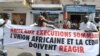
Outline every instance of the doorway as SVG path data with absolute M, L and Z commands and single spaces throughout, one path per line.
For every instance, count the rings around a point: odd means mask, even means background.
M 81 15 L 71 15 L 70 19 L 72 23 L 80 23 L 81 19 Z
M 79 24 L 81 20 L 81 15 L 71 15 L 70 19 L 71 23 L 71 28 L 74 29 L 79 29 Z

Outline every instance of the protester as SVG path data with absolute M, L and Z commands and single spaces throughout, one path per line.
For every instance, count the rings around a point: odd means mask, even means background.
M 95 17 L 94 20 L 96 22 L 94 22 L 99 32 L 100 30 L 100 18 L 99 17 Z M 100 56 L 100 37 L 99 40 L 99 52 L 98 56 Z
M 2 17 L 6 22 L 5 26 L 8 27 L 6 26 L 11 25 L 11 20 L 9 20 L 9 18 L 8 14 L 3 14 Z
M 74 29 L 75 30 L 79 29 L 79 25 L 77 21 L 78 20 L 74 20 L 71 24 L 71 28 L 69 29 Z
M 1 55 L 6 56 L 7 56 L 7 53 L 5 49 L 4 48 L 4 37 L 3 39 L 4 33 L 4 27 L 6 23 L 3 19 L 0 19 L 0 56 L 3 56 Z
M 58 19 L 57 21 L 51 21 L 49 17 L 47 12 L 44 12 L 40 14 L 44 17 L 45 17 L 45 22 L 46 20 L 49 24 L 53 24 L 54 25 L 56 23 L 58 23 Z M 55 19 L 56 19 L 56 18 L 55 17 Z
M 77 31 L 78 27 L 78 24 L 76 23 L 72 23 L 71 26 L 70 30 L 71 29 L 76 29 Z
M 98 31 L 96 27 L 96 25 L 89 21 L 89 20 L 88 16 L 85 16 L 83 20 L 84 21 L 80 23 L 80 25 L 79 29 L 82 30 L 86 31 L 87 32 L 97 32 Z
M 84 22 L 80 23 L 80 27 L 79 28 L 80 30 L 84 30 L 86 32 L 97 32 L 98 31 L 96 25 L 92 22 L 90 22 L 88 16 L 85 16 L 83 21 Z
M 63 29 L 63 24 L 61 20 L 60 21 L 56 20 L 54 26 L 56 26 L 56 28 Z
M 94 20 L 96 22 L 94 22 L 99 32 L 100 23 L 100 21 L 99 17 L 95 17 Z
M 4 26 L 6 22 L 2 19 L 0 19 L 0 39 L 4 38 L 3 37 L 3 26 Z
M 45 18 L 44 16 L 40 15 L 37 19 L 37 23 L 35 24 L 30 25 L 32 26 L 43 27 L 52 28 L 50 29 L 54 29 L 56 28 L 52 25 L 48 24 L 48 22 Z M 38 53 L 37 51 L 36 56 L 41 56 L 41 53 Z M 49 54 L 45 54 L 45 56 L 49 56 Z
M 10 26 L 11 24 L 11 22 L 8 17 L 8 14 L 2 14 L 2 19 L 0 19 L 0 41 L 2 41 L 1 46 L 2 44 L 2 50 L 0 50 L 0 55 L 7 56 L 7 50 L 5 50 L 4 45 L 4 38 L 3 38 L 6 32 L 4 29 L 5 28 Z
M 43 27 L 56 28 L 56 27 L 50 24 L 48 24 L 49 21 L 45 19 L 45 17 L 41 15 L 38 17 L 38 18 L 36 23 L 31 25 L 32 26 L 36 26 Z
M 40 15 L 44 16 L 48 21 L 49 17 L 47 12 L 40 13 L 42 14 Z
M 65 20 L 63 21 L 65 21 L 63 25 L 63 29 L 70 29 L 71 27 L 71 23 L 69 19 Z
M 19 25 L 25 25 L 25 23 L 23 19 L 21 19 L 19 23 Z

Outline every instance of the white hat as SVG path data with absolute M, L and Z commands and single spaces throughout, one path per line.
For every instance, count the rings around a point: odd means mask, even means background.
M 89 16 L 85 16 L 85 18 L 89 18 Z
M 5 21 L 2 19 L 0 19 L 0 25 L 4 23 Z

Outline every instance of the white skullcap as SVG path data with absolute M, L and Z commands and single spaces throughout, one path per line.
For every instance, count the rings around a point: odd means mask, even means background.
M 89 16 L 85 16 L 85 18 L 89 18 Z
M 5 21 L 2 19 L 0 19 L 0 25 L 4 23 Z

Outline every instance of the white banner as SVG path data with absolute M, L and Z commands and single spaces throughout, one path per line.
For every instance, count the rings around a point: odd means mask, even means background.
M 33 51 L 46 53 L 54 55 L 64 56 L 68 55 L 66 56 L 87 56 L 91 55 L 92 56 L 96 56 L 98 54 L 99 50 L 99 33 L 97 32 L 86 32 L 75 30 L 70 30 L 54 29 L 49 29 L 44 27 L 40 28 L 39 27 L 23 26 L 17 26 L 13 25 L 9 27 L 4 29 L 5 33 L 4 37 L 5 45 L 5 46 L 10 47 L 14 47 L 21 48 Z

